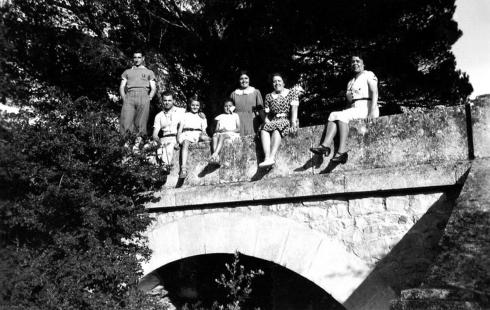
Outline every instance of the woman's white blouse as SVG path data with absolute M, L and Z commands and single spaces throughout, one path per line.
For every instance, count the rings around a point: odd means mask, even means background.
M 348 83 L 346 95 L 349 102 L 356 99 L 365 98 L 369 98 L 370 94 L 369 93 L 369 89 L 368 82 L 369 80 L 377 82 L 377 78 L 373 72 L 365 70 L 356 78 L 351 79 Z

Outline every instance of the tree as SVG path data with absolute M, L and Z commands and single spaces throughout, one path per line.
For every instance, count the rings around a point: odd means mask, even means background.
M 240 254 L 237 250 L 234 254 L 232 264 L 226 263 L 225 264 L 226 271 L 217 278 L 214 281 L 223 292 L 223 298 L 219 298 L 206 308 L 204 301 L 198 301 L 190 305 L 186 302 L 181 309 L 186 310 L 203 310 L 207 309 L 216 310 L 229 310 L 252 309 L 260 310 L 260 307 L 256 307 L 250 304 L 250 295 L 251 297 L 253 283 L 256 278 L 264 275 L 264 271 L 260 269 L 251 269 L 247 270 L 245 266 L 240 263 Z
M 66 97 L 61 98 L 57 108 L 45 113 L 25 112 L 3 118 L 0 154 L 0 220 L 1 263 L 0 306 L 10 309 L 156 309 L 158 303 L 135 289 L 141 274 L 140 263 L 150 255 L 143 233 L 151 220 L 142 205 L 149 197 L 141 193 L 156 189 L 162 181 L 159 173 L 144 157 L 130 156 L 118 132 L 116 123 L 106 101 L 95 102 L 83 97 L 73 101 Z
M 75 97 L 85 95 L 93 99 L 115 92 L 120 74 L 127 64 L 127 56 L 137 48 L 147 50 L 150 66 L 160 77 L 160 88 L 170 88 L 177 92 L 180 103 L 193 94 L 200 93 L 209 117 L 219 112 L 219 103 L 235 88 L 238 68 L 248 68 L 251 72 L 253 84 L 265 92 L 271 90 L 268 74 L 280 70 L 290 76 L 289 85 L 301 80 L 307 90 L 300 116 L 303 124 L 316 123 L 328 111 L 338 106 L 348 77 L 347 62 L 352 53 L 360 51 L 365 54 L 367 68 L 378 74 L 381 90 L 381 99 L 389 103 L 428 107 L 439 104 L 451 105 L 461 103 L 472 91 L 467 75 L 456 70 L 454 56 L 449 49 L 462 34 L 452 17 L 455 9 L 454 0 L 403 0 L 399 1 L 379 0 L 326 1 L 306 0 L 268 0 L 264 1 L 236 0 L 227 1 L 175 0 L 78 1 L 74 0 L 14 1 L 4 9 L 5 40 L 14 50 L 4 57 L 36 78 L 61 87 Z
M 219 279 L 215 279 L 216 283 L 227 292 L 226 296 L 227 300 L 224 305 L 219 305 L 219 309 L 236 310 L 242 309 L 243 306 L 249 298 L 252 291 L 252 285 L 255 278 L 264 274 L 264 273 L 261 269 L 255 270 L 250 270 L 246 271 L 244 266 L 240 264 L 239 256 L 239 252 L 235 252 L 233 261 L 231 264 L 225 263 L 226 273 L 221 274 Z

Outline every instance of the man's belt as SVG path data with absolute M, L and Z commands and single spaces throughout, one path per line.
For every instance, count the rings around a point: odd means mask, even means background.
M 363 100 L 372 101 L 372 98 L 356 98 L 358 99 L 353 99 L 352 102 Z

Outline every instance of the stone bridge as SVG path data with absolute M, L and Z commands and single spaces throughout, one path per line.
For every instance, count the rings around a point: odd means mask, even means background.
M 252 137 L 245 138 L 241 143 L 226 145 L 221 154 L 222 167 L 218 169 L 208 166 L 209 145 L 202 143 L 190 150 L 189 166 L 193 168 L 184 182 L 178 179 L 178 158 L 164 187 L 146 207 L 155 219 L 147 234 L 153 254 L 144 268 L 145 274 L 139 286 L 146 291 L 162 283 L 157 269 L 173 262 L 197 255 L 238 252 L 283 266 L 315 284 L 329 294 L 346 309 L 427 309 L 429 305 L 441 305 L 441 309 L 476 309 L 487 302 L 489 270 L 489 197 L 483 184 L 490 184 L 490 101 L 480 100 L 476 104 L 437 109 L 427 113 L 415 113 L 387 116 L 370 121 L 361 120 L 351 123 L 348 145 L 350 159 L 347 164 L 335 167 L 325 158 L 310 155 L 309 147 L 317 144 L 322 132 L 322 126 L 301 128 L 297 137 L 288 137 L 283 141 L 276 160 L 277 164 L 270 172 L 257 169 L 261 151 Z M 478 276 L 469 279 L 461 265 L 474 271 Z M 468 214 L 480 214 L 470 223 L 462 223 Z M 468 207 L 469 193 L 478 201 Z

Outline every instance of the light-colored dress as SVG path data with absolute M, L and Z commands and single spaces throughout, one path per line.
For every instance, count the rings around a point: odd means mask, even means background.
M 372 98 L 370 98 L 368 80 L 377 83 L 377 78 L 373 72 L 364 70 L 357 78 L 352 79 L 348 82 L 346 96 L 349 103 L 352 103 L 352 107 L 341 111 L 331 113 L 328 119 L 330 121 L 340 121 L 346 123 L 354 119 L 367 118 L 369 111 L 369 106 L 371 103 Z M 377 105 L 374 109 L 373 113 L 375 117 L 379 116 L 379 111 Z
M 206 118 L 201 118 L 198 113 L 186 112 L 182 119 L 181 125 L 183 129 L 178 141 L 181 145 L 181 143 L 186 140 L 192 143 L 198 143 L 201 133 L 205 132 L 207 126 L 207 122 Z
M 281 136 L 285 136 L 289 134 L 290 124 L 289 118 L 289 113 L 292 106 L 299 106 L 299 100 L 297 91 L 294 88 L 290 90 L 285 89 L 279 94 L 273 92 L 266 95 L 264 109 L 268 116 L 267 116 L 270 121 L 263 126 L 263 130 L 270 132 L 277 130 L 280 132 Z
M 237 127 L 237 123 L 239 119 L 239 118 L 238 114 L 234 113 L 228 114 L 224 113 L 219 115 L 214 119 L 218 122 L 216 129 L 217 132 L 213 135 L 218 136 L 216 137 L 223 136 L 227 139 L 232 139 L 232 140 L 240 138 L 240 134 L 235 130 L 239 129 Z M 224 132 L 219 132 L 217 131 L 224 130 Z
M 263 101 L 262 96 L 259 90 L 250 86 L 245 89 L 237 89 L 231 93 L 230 97 L 233 101 L 236 108 L 234 112 L 239 115 L 240 121 L 240 136 L 254 135 L 258 130 L 260 123 L 260 117 L 255 114 L 254 109 L 260 109 L 263 105 Z

